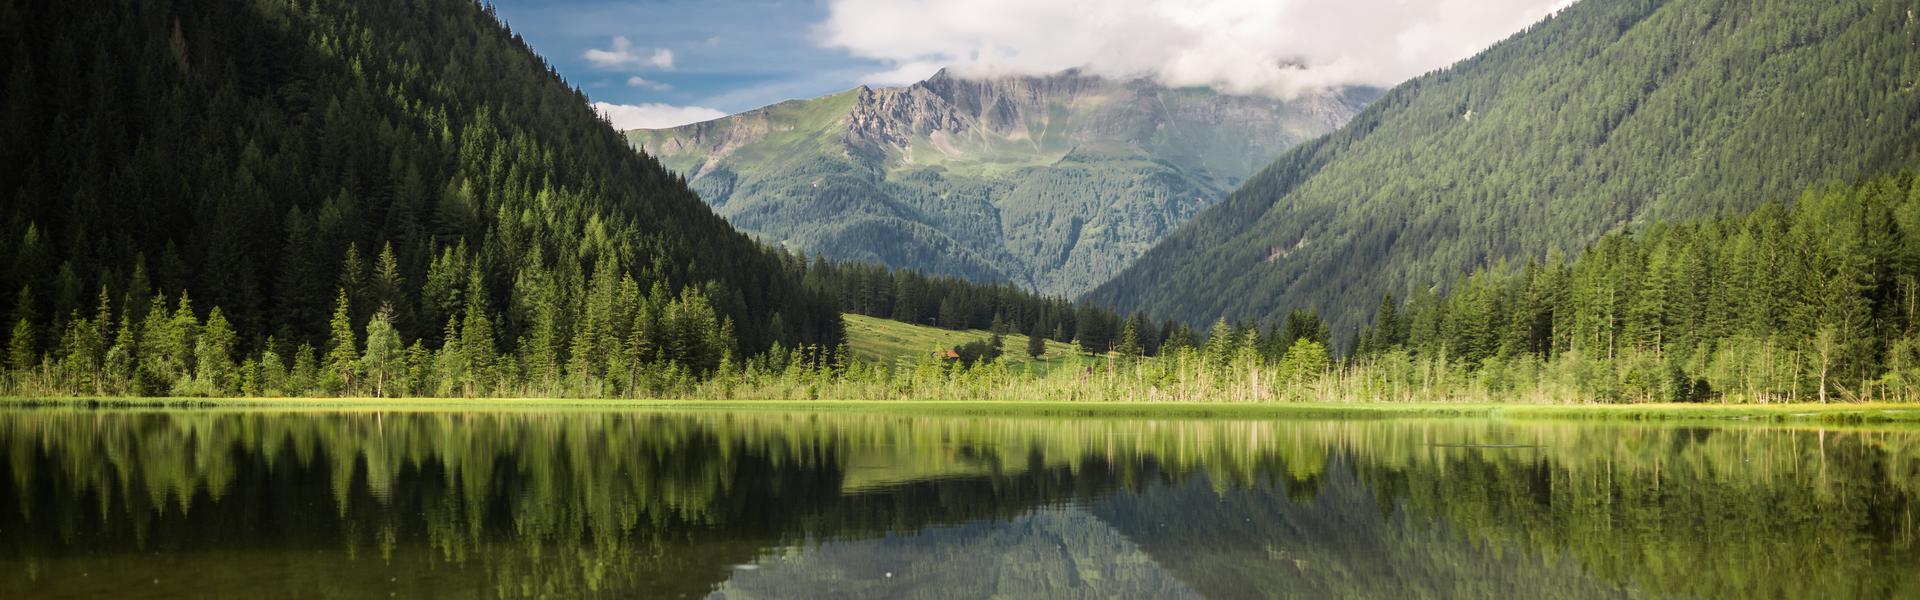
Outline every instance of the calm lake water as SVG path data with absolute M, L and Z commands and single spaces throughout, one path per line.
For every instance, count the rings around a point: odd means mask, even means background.
M 672 598 L 1486 597 L 1513 598 L 1692 597 L 1920 597 L 1920 431 L 1900 430 L 1524 423 L 1477 420 L 1233 420 L 863 415 L 841 413 L 365 412 L 361 413 L 25 410 L 0 413 L 0 597 L 645 597 Z

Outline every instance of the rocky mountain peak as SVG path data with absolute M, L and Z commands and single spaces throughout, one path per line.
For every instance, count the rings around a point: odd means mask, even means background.
M 944 68 L 925 80 L 902 88 L 863 88 L 850 118 L 849 140 L 857 144 L 906 148 L 913 138 L 928 136 L 940 131 L 955 136 L 976 128 L 1003 135 L 1046 122 L 1054 108 L 1075 107 L 1085 103 L 1129 95 L 1131 85 L 1072 70 L 1044 76 L 1014 75 L 979 77 L 963 76 Z
M 905 88 L 861 88 L 849 118 L 847 135 L 850 142 L 859 145 L 889 146 L 899 148 L 906 148 L 915 137 L 930 135 L 937 131 L 956 133 L 966 130 L 969 120 L 944 98 L 916 84 Z

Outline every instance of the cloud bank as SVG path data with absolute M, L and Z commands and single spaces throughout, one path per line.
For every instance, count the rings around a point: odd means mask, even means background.
M 626 84 L 629 87 L 634 87 L 643 88 L 654 91 L 668 91 L 672 89 L 672 86 L 665 83 L 651 80 L 638 76 L 633 76 L 627 79 Z
M 1108 77 L 1151 77 L 1171 86 L 1210 86 L 1225 92 L 1291 95 L 1303 90 L 1355 84 L 1388 86 L 1465 58 L 1570 4 L 1569 0 L 830 0 L 829 17 L 814 31 L 821 44 L 889 64 L 890 69 L 867 76 L 865 83 L 892 85 L 923 79 L 945 64 L 966 75 L 1043 74 L 1078 67 Z
M 647 129 L 667 128 L 726 117 L 727 113 L 715 109 L 697 106 L 677 106 L 655 103 L 632 105 L 595 102 L 591 106 L 609 121 L 616 130 Z
M 621 36 L 615 36 L 610 49 L 590 49 L 583 53 L 583 58 L 596 67 L 604 69 L 658 69 L 671 70 L 674 65 L 673 51 L 662 48 L 646 49 L 634 47 L 628 38 Z

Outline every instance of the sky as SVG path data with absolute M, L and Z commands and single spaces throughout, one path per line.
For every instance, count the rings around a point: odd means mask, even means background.
M 1209 87 L 1231 93 L 1289 96 L 1307 90 L 1346 85 L 1389 86 L 1465 58 L 1571 4 L 1573 0 L 495 0 L 497 14 L 552 63 L 619 129 L 668 127 L 717 118 L 790 99 L 816 97 L 863 85 L 906 86 L 948 66 L 961 75 L 1041 75 L 1074 68 L 1112 77 L 1148 77 L 1168 85 Z

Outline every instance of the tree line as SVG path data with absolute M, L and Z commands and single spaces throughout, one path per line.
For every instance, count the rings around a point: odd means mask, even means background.
M 1494 391 L 1553 385 L 1576 397 L 1623 401 L 1693 401 L 1734 398 L 1756 401 L 1910 398 L 1920 390 L 1920 211 L 1920 178 L 1906 174 L 1808 190 L 1794 203 L 1770 203 L 1749 214 L 1654 225 L 1607 235 L 1570 261 L 1557 256 L 1520 266 L 1500 265 L 1461 277 L 1445 295 L 1422 290 L 1403 303 L 1387 296 L 1370 326 L 1353 341 L 1356 364 L 1371 366 L 1382 378 L 1408 379 L 1423 361 Z
M 360 325 L 353 319 L 360 290 L 342 285 L 335 294 L 325 344 L 280 344 L 271 338 L 250 352 L 241 348 L 235 326 L 219 306 L 200 314 L 190 296 L 151 295 L 146 303 L 118 311 L 112 295 L 101 289 L 93 312 L 71 316 L 47 353 L 37 350 L 35 320 L 30 313 L 17 317 L 10 332 L 7 359 L 12 390 L 26 393 L 159 396 L 478 396 L 483 395 L 648 396 L 687 385 L 731 365 L 739 358 L 733 321 L 717 313 L 707 292 L 691 287 L 674 294 L 659 282 L 643 292 L 633 278 L 607 266 L 593 279 L 582 314 L 564 331 L 555 303 L 542 302 L 538 286 L 525 289 L 535 326 L 527 334 L 511 340 L 498 333 L 498 317 L 488 309 L 481 280 L 474 275 L 456 296 L 462 302 L 436 338 L 405 338 L 398 327 L 394 304 L 382 302 Z M 391 253 L 384 253 L 375 281 L 390 277 Z

